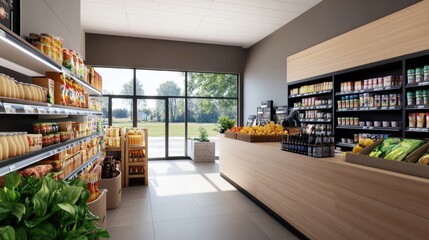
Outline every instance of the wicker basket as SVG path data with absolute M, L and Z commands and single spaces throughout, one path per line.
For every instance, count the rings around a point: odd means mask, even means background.
M 249 135 L 245 134 L 237 133 L 237 140 L 249 142 L 281 142 L 282 140 L 282 135 Z
M 237 139 L 237 134 L 238 133 L 234 132 L 227 131 L 226 133 L 225 131 L 225 136 L 226 138 Z

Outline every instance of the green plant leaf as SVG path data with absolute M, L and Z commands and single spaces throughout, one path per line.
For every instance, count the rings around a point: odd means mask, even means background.
M 86 236 L 78 234 L 79 233 L 71 233 L 67 236 L 66 240 L 88 240 L 88 238 Z
M 9 226 L 4 226 L 6 227 L 0 227 L 0 235 L 1 239 L 9 240 L 13 240 L 17 239 L 15 237 L 15 231 L 13 227 Z
M 0 202 L 7 201 L 7 196 L 4 190 L 5 189 L 0 189 Z
M 33 227 L 37 226 L 38 225 L 50 217 L 52 216 L 49 214 L 47 215 L 39 218 L 35 218 L 31 220 L 25 220 L 24 222 L 26 226 L 30 228 Z
M 18 221 L 21 221 L 22 217 L 25 213 L 26 208 L 25 207 L 23 204 L 19 203 L 13 203 L 12 208 L 12 214 L 18 218 Z
M 62 197 L 62 201 L 60 202 L 64 203 L 75 204 L 79 198 L 83 189 L 82 187 L 71 186 L 69 187 L 64 189 L 61 195 Z
M 23 227 L 19 227 L 17 231 L 16 232 L 16 240 L 27 240 L 27 236 L 26 229 Z
M 19 200 L 20 196 L 19 192 L 16 191 L 12 189 L 5 187 L 4 190 L 5 196 L 6 194 L 7 201 L 12 202 L 17 202 Z
M 74 186 L 79 187 L 86 188 L 87 186 L 86 182 L 81 180 L 77 178 L 78 179 L 74 179 L 69 182 L 70 187 L 71 186 Z
M 57 233 L 57 231 L 54 225 L 50 223 L 44 223 L 46 224 L 42 224 L 36 227 L 30 228 L 28 230 L 28 235 L 29 239 L 33 240 L 52 240 L 56 239 Z
M 77 215 L 75 210 L 74 205 L 67 203 L 61 203 L 57 205 L 59 206 L 58 207 L 63 210 L 69 213 L 73 216 Z
M 49 190 L 47 186 L 47 183 L 45 182 L 43 182 L 41 187 L 39 191 L 37 192 L 35 196 L 39 197 L 42 200 L 46 202 L 50 201 L 49 200 Z
M 33 205 L 34 209 L 34 213 L 39 217 L 41 217 L 45 215 L 47 210 L 47 204 L 39 195 L 35 195 L 33 199 L 32 200 Z
M 110 238 L 110 235 L 107 230 L 99 228 L 99 229 L 96 235 L 98 238 L 108 238 L 106 239 Z
M 18 187 L 21 179 L 21 177 L 18 173 L 14 172 L 9 174 L 6 176 L 6 181 L 5 186 L 10 189 L 14 189 Z

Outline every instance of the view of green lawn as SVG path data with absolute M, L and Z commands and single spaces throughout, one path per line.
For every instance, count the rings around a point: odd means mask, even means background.
M 150 137 L 165 137 L 165 122 L 138 122 L 138 127 L 147 128 L 149 133 Z M 215 123 L 197 123 L 190 122 L 188 125 L 188 137 L 198 137 L 198 130 L 201 126 L 207 130 L 209 137 L 213 137 L 217 136 L 217 132 L 215 130 Z M 185 137 L 185 123 L 169 123 L 169 129 L 170 137 Z M 132 123 L 131 119 L 127 118 L 117 118 L 112 120 L 112 125 L 116 127 L 131 127 Z

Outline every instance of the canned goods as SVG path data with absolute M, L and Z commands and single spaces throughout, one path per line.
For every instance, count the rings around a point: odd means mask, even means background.
M 425 65 L 423 68 L 423 81 L 429 81 L 429 65 Z
M 415 97 L 414 92 L 407 92 L 407 104 L 408 106 L 413 105 L 415 105 Z
M 407 70 L 407 81 L 409 84 L 414 83 L 415 83 L 415 71 L 414 69 L 411 69 Z
M 422 68 L 416 68 L 415 71 L 415 82 L 422 82 L 423 80 L 423 73 Z

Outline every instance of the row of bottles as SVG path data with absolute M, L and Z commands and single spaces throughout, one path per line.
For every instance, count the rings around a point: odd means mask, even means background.
M 132 174 L 143 174 L 145 173 L 145 169 L 144 166 L 130 166 L 129 169 L 129 173 Z
M 318 158 L 327 157 L 335 157 L 335 144 L 333 135 L 326 135 L 304 134 L 299 135 L 284 135 L 281 145 L 281 150 L 300 154 Z
M 143 162 L 145 157 L 145 155 L 143 151 L 144 150 L 132 150 L 134 151 L 129 151 L 129 162 Z

